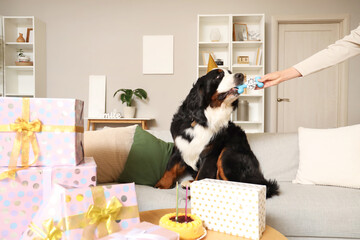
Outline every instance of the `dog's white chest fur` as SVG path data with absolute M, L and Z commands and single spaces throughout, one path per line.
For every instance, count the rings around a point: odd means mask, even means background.
M 214 108 L 208 107 L 205 111 L 205 115 L 208 121 L 208 127 L 204 127 L 198 124 L 193 128 L 189 128 L 185 130 L 187 135 L 191 136 L 193 138 L 191 142 L 179 136 L 175 138 L 175 142 L 176 146 L 180 151 L 182 156 L 185 163 L 191 167 L 196 171 L 198 170 L 196 166 L 200 154 L 204 149 L 214 135 L 218 132 L 224 127 L 228 125 L 228 122 L 233 109 L 231 106 L 227 106 L 223 103 L 220 107 Z

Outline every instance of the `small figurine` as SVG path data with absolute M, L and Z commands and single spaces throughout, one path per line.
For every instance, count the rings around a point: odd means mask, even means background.
M 249 78 L 247 82 L 247 83 L 237 86 L 238 90 L 238 93 L 241 94 L 243 93 L 245 88 L 248 88 L 250 90 L 254 90 L 257 85 L 260 89 L 261 88 L 265 85 L 263 83 L 258 81 L 261 77 L 258 76 L 254 78 Z

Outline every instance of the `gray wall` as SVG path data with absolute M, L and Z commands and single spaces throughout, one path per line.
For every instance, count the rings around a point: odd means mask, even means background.
M 87 113 L 88 83 L 89 75 L 107 75 L 107 112 L 115 108 L 122 111 L 122 103 L 111 96 L 117 88 L 136 88 L 141 87 L 147 90 L 149 94 L 149 101 L 144 103 L 137 101 L 138 117 L 153 117 L 157 120 L 149 126 L 154 129 L 169 129 L 172 116 L 196 79 L 196 48 L 197 14 L 215 14 L 230 13 L 234 14 L 257 13 L 266 13 L 266 72 L 270 71 L 271 48 L 271 34 L 270 30 L 271 16 L 278 15 L 350 14 L 350 29 L 357 27 L 360 21 L 360 1 L 356 0 L 254 0 L 250 1 L 230 0 L 177 0 L 101 0 L 0 0 L 0 15 L 34 15 L 46 24 L 47 60 L 47 97 L 79 98 L 85 100 L 86 106 L 85 117 Z M 174 35 L 174 75 L 142 75 L 142 35 Z M 349 61 L 349 109 L 348 124 L 360 123 L 360 56 Z

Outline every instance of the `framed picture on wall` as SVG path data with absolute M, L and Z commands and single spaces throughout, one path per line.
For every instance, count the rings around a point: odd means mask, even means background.
M 215 57 L 214 53 L 205 51 L 203 51 L 202 54 L 203 61 L 203 65 L 208 65 L 209 57 L 209 55 L 211 55 L 215 61 Z
M 249 38 L 248 33 L 248 29 L 246 24 L 240 23 L 234 23 L 233 26 L 233 41 L 247 41 Z

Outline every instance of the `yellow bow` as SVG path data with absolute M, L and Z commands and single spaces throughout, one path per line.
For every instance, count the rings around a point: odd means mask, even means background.
M 33 238 L 36 240 L 60 240 L 62 237 L 62 230 L 58 228 L 60 227 L 54 225 L 53 219 L 49 219 L 49 220 L 44 221 L 42 225 L 43 225 L 43 229 L 41 229 L 38 227 L 33 223 L 30 224 L 30 229 L 40 237 Z
M 33 163 L 35 163 L 39 156 L 39 148 L 35 133 L 36 132 L 40 132 L 41 130 L 42 123 L 37 119 L 31 122 L 22 118 L 18 118 L 13 124 L 10 124 L 10 129 L 16 133 L 16 138 L 11 156 L 11 161 L 15 162 L 15 166 L 21 149 L 21 160 L 23 166 L 28 166 L 33 164 L 29 164 L 29 160 L 30 142 L 34 152 L 34 159 Z
M 18 117 L 14 124 L 10 124 L 10 128 L 12 131 L 28 133 L 30 135 L 31 135 L 35 132 L 40 132 L 41 130 L 42 123 L 37 119 L 32 122 L 26 121 L 26 120 Z
M 17 118 L 14 124 L 10 124 L 10 131 L 16 132 L 15 140 L 11 154 L 9 164 L 9 171 L 4 172 L 0 174 L 0 180 L 7 178 L 14 179 L 17 171 L 25 169 L 32 165 L 36 163 L 40 154 L 39 146 L 36 137 L 35 132 L 40 132 L 42 127 L 42 123 L 38 119 L 31 122 L 29 121 L 30 115 L 29 109 L 30 107 L 30 103 L 29 99 L 24 98 L 23 101 L 22 118 Z M 32 163 L 29 163 L 30 143 L 34 153 L 34 159 Z M 22 168 L 16 168 L 17 164 L 18 158 L 21 153 L 21 158 Z
M 113 227 L 115 222 L 115 220 L 119 219 L 120 214 L 122 206 L 122 203 L 114 196 L 113 196 L 104 208 L 94 205 L 90 205 L 88 210 L 86 213 L 86 217 L 89 221 L 89 224 L 92 224 L 98 226 L 101 224 L 106 222 L 106 230 L 102 227 L 98 228 L 99 232 L 99 235 L 106 235 L 106 231 L 109 235 L 110 234 L 114 231 Z

